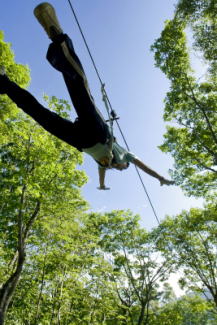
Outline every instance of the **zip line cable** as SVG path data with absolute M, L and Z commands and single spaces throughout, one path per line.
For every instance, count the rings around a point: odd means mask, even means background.
M 102 80 L 100 74 L 93 57 L 87 42 L 80 24 L 74 9 L 72 5 L 71 0 L 68 0 L 69 5 L 78 27 L 85 45 L 91 60 L 96 73 L 99 80 L 108 104 L 111 111 L 112 112 L 114 112 L 110 101 L 106 91 L 105 89 L 105 85 Z M 155 209 L 152 203 L 151 199 L 145 186 L 140 173 L 136 165 L 135 168 L 143 188 L 153 212 L 158 224 L 160 224 L 160 221 L 158 217 Z M 126 139 L 118 122 L 117 119 L 114 118 L 115 121 L 122 137 L 127 149 L 130 151 L 130 149 L 127 143 Z
M 101 78 L 98 70 L 92 55 L 90 49 L 88 45 L 85 37 L 79 22 L 77 16 L 70 0 L 68 0 L 68 2 L 72 11 L 73 15 L 75 19 L 80 32 L 84 42 L 87 50 L 91 59 L 92 62 L 97 75 L 101 84 L 102 87 L 104 83 L 103 82 Z

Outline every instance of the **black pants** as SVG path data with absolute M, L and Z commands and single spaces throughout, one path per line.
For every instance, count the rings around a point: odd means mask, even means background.
M 62 73 L 74 107 L 76 111 L 78 118 L 73 122 L 64 118 L 42 106 L 29 92 L 21 88 L 12 82 L 9 82 L 6 93 L 13 101 L 45 129 L 62 140 L 82 151 L 82 148 L 87 148 L 92 146 L 99 142 L 105 143 L 110 136 L 107 124 L 95 106 L 94 101 L 85 82 L 86 77 L 82 66 L 74 50 L 72 42 L 66 34 L 60 34 L 55 41 L 50 44 L 47 54 L 47 58 L 53 67 Z M 72 60 L 76 62 L 83 73 L 83 77 L 79 74 L 65 55 L 62 46 L 63 42 L 67 48 Z

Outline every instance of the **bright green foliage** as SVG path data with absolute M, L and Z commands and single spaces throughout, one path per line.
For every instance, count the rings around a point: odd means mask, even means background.
M 29 70 L 27 66 L 24 66 L 20 64 L 15 63 L 14 58 L 14 54 L 11 49 L 9 44 L 4 42 L 4 35 L 2 31 L 0 31 L 0 56 L 1 60 L 0 65 L 5 67 L 6 72 L 10 79 L 12 80 L 22 87 L 26 87 L 28 84 L 30 79 L 29 74 Z M 0 108 L 1 106 L 0 115 L 0 120 L 5 119 L 9 116 L 13 118 L 15 114 L 16 116 L 17 110 L 15 110 L 15 105 L 11 104 L 11 101 L 5 96 L 0 96 Z M 0 127 L 4 127 L 4 124 L 3 126 Z
M 210 66 L 210 72 L 216 76 L 216 72 L 217 64 L 216 60 L 217 56 L 217 40 L 216 42 L 217 34 L 217 4 L 215 0 L 182 0 L 178 2 L 177 11 L 177 16 L 191 24 L 192 29 L 193 28 L 195 40 L 194 45 L 196 49 L 200 51 L 204 58 Z
M 174 218 L 167 217 L 155 231 L 156 239 L 156 244 L 158 248 L 165 256 L 169 256 L 173 261 L 175 266 L 180 269 L 184 275 L 182 279 L 180 279 L 180 285 L 191 290 L 201 293 L 207 293 L 210 300 L 215 307 L 217 307 L 217 212 L 216 205 L 209 204 L 205 209 L 192 209 L 188 212 L 184 211 L 179 215 Z
M 15 196 L 18 196 L 13 189 L 13 183 L 15 183 L 19 177 L 15 166 L 11 166 L 9 171 L 6 166 L 10 165 L 10 160 L 12 160 L 12 153 L 10 148 L 15 148 L 16 146 L 14 142 L 11 138 L 14 131 L 12 131 L 13 128 L 9 121 L 15 121 L 18 111 L 8 98 L 7 96 L 0 96 L 0 131 L 1 147 L 0 152 L 1 156 L 0 165 L 1 171 L 0 186 L 1 194 L 0 198 L 1 214 L 1 222 L 0 226 L 1 236 L 1 254 L 4 258 L 0 258 L 1 263 L 0 278 L 2 282 L 4 278 L 4 268 L 5 262 L 9 262 L 11 258 L 10 254 L 8 255 L 12 248 L 12 256 L 13 254 L 13 244 L 17 241 L 13 221 L 9 219 L 9 215 L 13 213 L 8 206 L 8 201 L 10 200 L 10 205 L 13 210 L 17 210 L 19 206 L 16 206 L 16 201 Z M 11 79 L 12 79 L 22 86 L 26 86 L 29 81 L 28 69 L 14 62 L 14 55 L 11 50 L 9 45 L 3 41 L 3 33 L 0 31 L 0 52 L 1 64 L 5 67 L 7 72 Z M 17 166 L 21 162 L 17 160 Z M 14 229 L 14 231 L 10 230 Z
M 151 239 L 152 237 L 143 229 L 139 225 L 139 220 L 138 216 L 133 216 L 131 212 L 127 211 L 114 211 L 111 213 L 107 213 L 103 216 L 97 216 L 93 215 L 89 217 L 88 227 L 92 229 L 92 224 L 98 228 L 100 239 L 99 244 L 104 253 L 106 253 L 112 266 L 112 272 L 110 276 L 115 285 L 120 307 L 119 315 L 122 315 L 123 321 L 125 320 L 126 324 L 143 324 L 148 321 L 151 310 L 151 306 L 152 302 L 158 299 L 160 295 L 158 291 L 159 286 L 159 282 L 166 280 L 171 269 L 171 264 L 166 260 L 155 250 L 155 246 Z
M 158 309 L 156 313 L 152 315 L 149 325 L 189 325 L 187 324 L 194 325 L 215 325 L 217 320 L 216 314 L 209 304 L 203 299 L 196 296 L 191 295 L 182 297 L 176 301 L 169 303 Z
M 166 75 L 170 81 L 171 86 L 165 100 L 165 106 L 164 119 L 174 124 L 168 126 L 164 144 L 159 147 L 164 151 L 171 153 L 175 162 L 174 169 L 171 173 L 178 184 L 185 190 L 187 194 L 206 198 L 210 203 L 203 209 L 192 209 L 188 212 L 184 211 L 174 218 L 167 217 L 156 230 L 157 248 L 174 260 L 174 264 L 185 274 L 180 281 L 181 286 L 200 292 L 208 292 L 213 305 L 217 307 L 217 275 L 216 271 L 217 231 L 216 225 L 217 217 L 216 203 L 217 169 L 217 98 L 216 60 L 217 46 L 216 29 L 217 23 L 216 19 L 217 2 L 212 0 L 180 0 L 178 2 L 174 19 L 167 22 L 160 38 L 156 40 L 152 48 L 155 53 L 156 64 Z M 193 47 L 205 61 L 207 68 L 207 74 L 197 81 L 191 68 L 191 63 L 186 34 L 190 27 L 193 37 Z M 178 325 L 184 323 L 181 317 L 179 321 Z
M 57 219 L 49 215 L 36 222 L 34 235 L 30 239 L 28 247 L 28 258 L 14 300 L 13 306 L 9 311 L 7 324 L 14 325 L 19 319 L 20 324 L 24 323 L 39 324 L 55 324 L 59 319 L 64 325 L 71 324 L 94 324 L 98 325 L 105 324 L 111 325 L 132 324 L 141 324 L 148 320 L 152 307 L 148 305 L 159 298 L 158 281 L 163 281 L 167 278 L 170 267 L 162 258 L 160 262 L 155 261 L 159 256 L 154 249 L 151 239 L 146 232 L 139 227 L 138 216 L 133 216 L 130 212 L 114 211 L 104 215 L 94 214 L 68 218 L 71 214 L 61 215 Z
M 1 181 L 1 224 L 1 230 L 4 234 L 5 238 L 4 242 L 6 247 L 14 248 L 17 238 L 17 216 L 19 207 L 22 214 L 22 226 L 27 229 L 35 210 L 37 203 L 40 203 L 41 216 L 55 214 L 56 217 L 65 213 L 73 211 L 81 208 L 86 205 L 80 196 L 79 188 L 83 185 L 86 180 L 84 173 L 74 169 L 77 163 L 81 163 L 81 155 L 76 150 L 61 142 L 44 131 L 37 125 L 21 113 L 20 112 L 15 120 L 9 119 L 0 122 L 2 126 L 0 130 L 4 132 L 1 136 L 2 145 L 1 148 L 1 161 L 0 165 L 2 178 Z M 10 233 L 7 237 L 7 229 L 10 229 Z
M 0 241 L 1 284 L 0 297 L 7 287 L 8 282 L 17 290 L 7 297 L 10 302 L 6 324 L 56 324 L 57 322 L 65 324 L 102 324 L 108 319 L 115 323 L 118 318 L 116 292 L 114 295 L 113 282 L 107 277 L 111 272 L 111 267 L 97 245 L 98 237 L 91 233 L 89 229 L 83 225 L 82 218 L 87 205 L 80 195 L 80 188 L 86 181 L 85 173 L 76 169 L 76 165 L 82 162 L 81 153 L 48 133 L 18 108 L 4 94 L 0 99 L 0 110 L 1 114 L 0 127 L 1 148 L 0 153 L 0 165 L 1 173 L 0 186 L 1 190 L 0 205 L 1 209 L 0 230 L 1 234 Z M 11 79 L 13 79 L 12 71 L 16 71 L 16 78 L 28 81 L 28 71 L 21 66 L 17 66 L 10 50 L 10 46 L 2 41 L 2 58 L 7 51 L 8 60 L 2 60 Z M 46 97 L 48 102 L 47 106 L 65 117 L 70 106 L 64 101 Z M 12 281 L 16 273 L 16 282 Z M 21 254 L 25 259 L 25 264 L 24 259 L 20 259 Z
M 80 195 L 80 187 L 87 181 L 84 172 L 76 170 L 76 165 L 82 163 L 82 157 L 80 152 L 47 133 L 37 124 L 20 110 L 16 106 L 7 96 L 3 95 L 0 100 L 0 137 L 1 141 L 0 158 L 0 187 L 1 191 L 0 202 L 1 211 L 0 226 L 1 238 L 0 236 L 1 258 L 0 297 L 1 302 L 0 317 L 4 314 L 8 304 L 11 300 L 20 277 L 24 263 L 27 248 L 31 245 L 35 251 L 33 238 L 37 237 L 39 233 L 44 231 L 47 227 L 51 227 L 54 218 L 60 219 L 67 216 L 69 224 L 86 209 L 87 205 Z M 15 63 L 13 54 L 8 44 L 4 43 L 1 33 L 0 54 L 0 59 L 11 79 L 22 85 L 27 84 L 29 78 L 27 69 Z M 52 98 L 49 103 L 60 113 L 69 106 L 65 102 Z
M 45 217 L 43 228 L 38 231 L 37 237 L 29 248 L 29 258 L 27 263 L 15 297 L 13 307 L 9 311 L 8 320 L 8 324 L 16 324 L 14 321 L 19 319 L 20 324 L 29 322 L 32 324 L 55 324 L 59 320 L 63 324 L 103 324 L 103 319 L 112 318 L 116 313 L 116 303 L 113 291 L 112 284 L 109 280 L 107 274 L 111 269 L 109 265 L 97 251 L 97 244 L 98 238 L 85 228 L 81 227 L 80 222 L 76 222 L 73 215 L 69 219 L 68 215 L 58 218 Z
M 11 102 L 6 95 L 2 95 L 0 104 L 1 114 L 0 126 L 1 138 L 0 162 L 1 176 L 0 183 L 1 193 L 0 202 L 1 212 L 0 227 L 1 279 L 0 302 L 8 288 L 9 282 L 14 291 L 8 294 L 9 307 L 6 325 L 35 324 L 98 324 L 113 324 L 142 323 L 149 314 L 149 302 L 158 298 L 158 280 L 164 281 L 170 268 L 163 259 L 162 263 L 156 263 L 157 254 L 146 231 L 139 227 L 139 218 L 128 212 L 116 211 L 103 216 L 98 214 L 84 215 L 87 205 L 80 195 L 80 187 L 87 181 L 84 172 L 76 170 L 76 165 L 82 162 L 81 153 L 45 131 Z M 48 107 L 67 117 L 68 104 L 64 101 L 46 97 Z M 11 67 L 12 63 L 18 70 L 9 46 L 2 41 L 2 47 L 7 49 L 1 52 L 3 57 L 6 50 L 11 59 L 3 61 L 8 73 L 13 70 Z M 28 81 L 28 71 L 21 67 L 16 73 L 17 78 L 23 74 L 22 80 Z
M 156 63 L 171 81 L 171 88 L 166 97 L 165 120 L 176 123 L 168 128 L 162 150 L 171 153 L 175 160 L 174 178 L 186 191 L 190 195 L 209 196 L 210 204 L 203 209 L 192 209 L 188 212 L 184 211 L 174 218 L 167 217 L 158 227 L 149 233 L 140 227 L 139 218 L 128 211 L 113 211 L 103 215 L 95 213 L 86 214 L 87 204 L 80 195 L 80 189 L 86 181 L 86 175 L 75 166 L 82 163 L 82 156 L 78 151 L 46 132 L 12 103 L 8 96 L 0 96 L 0 137 L 1 141 L 0 158 L 0 212 L 0 284 L 3 288 L 7 281 L 11 281 L 16 270 L 20 271 L 17 283 L 12 284 L 17 287 L 10 300 L 6 325 L 44 325 L 48 324 L 69 325 L 158 325 L 184 325 L 188 324 L 215 325 L 216 319 L 213 310 L 217 305 L 217 276 L 216 272 L 217 230 L 216 225 L 217 215 L 215 194 L 217 157 L 216 118 L 216 95 L 217 83 L 215 66 L 216 44 L 216 17 L 213 13 L 217 8 L 214 0 L 179 0 L 175 19 L 167 22 L 161 36 L 154 44 Z M 29 79 L 29 69 L 14 62 L 14 57 L 9 45 L 4 42 L 2 33 L 0 39 L 0 58 L 10 78 L 23 87 L 27 86 Z M 198 83 L 191 68 L 185 31 L 191 25 L 194 35 L 194 47 L 201 52 L 208 66 L 207 78 Z M 190 296 L 177 300 L 166 280 L 171 272 L 179 268 L 185 275 L 179 280 L 182 286 L 191 290 L 210 294 L 210 304 L 201 298 Z M 48 108 L 67 118 L 70 107 L 66 101 L 45 96 Z
M 207 26 L 213 26 L 212 29 L 217 26 L 216 21 L 217 16 L 213 17 L 211 8 L 216 6 L 213 1 L 200 1 L 179 1 L 176 14 L 174 20 L 167 21 L 160 38 L 156 40 L 152 48 L 155 53 L 156 64 L 166 75 L 171 83 L 170 91 L 166 94 L 165 105 L 164 119 L 173 123 L 173 126 L 168 126 L 164 144 L 159 147 L 164 151 L 171 153 L 175 161 L 174 170 L 172 174 L 178 186 L 181 185 L 188 195 L 202 196 L 209 195 L 216 190 L 217 182 L 217 120 L 216 116 L 217 108 L 217 87 L 216 70 L 213 68 L 216 63 L 216 56 L 217 38 L 212 36 L 213 42 L 210 42 L 210 37 L 207 32 L 202 32 L 202 28 L 209 29 Z M 192 25 L 193 35 L 195 42 L 194 47 L 201 51 L 206 61 L 209 71 L 205 80 L 197 81 L 191 68 L 185 29 Z
M 4 35 L 2 31 L 0 31 L 0 48 L 1 66 L 4 66 L 8 75 L 10 79 L 17 83 L 22 87 L 26 87 L 29 81 L 29 77 L 28 72 L 29 74 L 29 68 L 20 64 L 15 63 L 14 58 L 14 54 L 11 49 L 10 44 L 4 42 Z

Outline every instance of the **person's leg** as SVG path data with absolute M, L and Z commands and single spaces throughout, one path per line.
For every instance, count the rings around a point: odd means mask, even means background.
M 87 130 L 91 128 L 91 132 L 90 136 L 94 135 L 95 138 L 99 137 L 100 142 L 104 142 L 108 136 L 108 129 L 104 119 L 96 107 L 88 86 L 87 79 L 81 63 L 74 50 L 71 39 L 67 35 L 62 33 L 62 30 L 57 19 L 54 8 L 49 3 L 43 3 L 35 8 L 34 13 L 39 22 L 43 27 L 51 40 L 53 41 L 50 45 L 47 54 L 47 58 L 53 67 L 62 73 L 73 104 L 79 118 L 83 125 L 87 124 Z
M 86 76 L 84 70 L 80 61 L 74 50 L 74 48 L 71 39 L 65 34 L 59 34 L 49 46 L 47 54 L 47 58 L 51 65 L 56 69 L 62 73 L 73 104 L 79 118 L 84 119 L 94 118 L 101 119 L 105 122 L 103 117 L 96 107 L 92 95 L 91 95 Z
M 96 108 L 88 86 L 87 79 L 84 70 L 80 61 L 74 50 L 74 48 L 71 40 L 65 33 L 64 35 L 54 8 L 49 2 L 44 2 L 35 7 L 34 12 L 35 17 L 44 29 L 53 43 L 49 46 L 47 57 L 48 60 L 54 68 L 62 72 L 66 84 L 75 109 L 79 117 L 83 119 L 88 115 L 88 119 L 97 113 L 103 119 Z
M 13 82 L 5 75 L 0 75 L 0 94 L 6 94 L 26 113 L 30 116 L 37 122 L 46 130 L 60 139 L 66 142 L 80 150 L 81 148 L 80 139 L 80 135 L 79 126 L 75 123 L 61 117 L 54 112 L 52 112 L 43 106 L 27 91 L 23 89 Z
M 90 92 L 85 74 L 82 66 L 79 59 L 75 53 L 73 47 L 72 43 L 69 37 L 65 34 L 61 34 L 56 38 L 54 42 L 50 44 L 47 54 L 47 58 L 53 67 L 59 71 L 62 72 L 64 80 L 68 90 L 74 107 L 81 122 L 83 126 L 86 125 L 86 131 L 87 135 L 96 141 L 104 143 L 110 135 L 109 134 L 107 125 L 103 117 L 96 107 L 93 99 Z

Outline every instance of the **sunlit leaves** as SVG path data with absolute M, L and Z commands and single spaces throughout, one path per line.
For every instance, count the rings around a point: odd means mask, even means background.
M 164 120 L 173 123 L 173 126 L 169 126 L 165 135 L 165 142 L 160 147 L 163 151 L 171 153 L 175 162 L 174 169 L 171 173 L 177 185 L 179 185 L 185 190 L 188 195 L 202 196 L 203 197 L 215 192 L 217 185 L 217 170 L 216 166 L 217 158 L 217 106 L 216 79 L 213 66 L 216 56 L 216 38 L 212 37 L 213 42 L 210 45 L 209 38 L 209 34 L 210 30 L 214 31 L 213 27 L 208 28 L 207 26 L 216 26 L 215 20 L 211 8 L 217 10 L 213 1 L 193 0 L 188 1 L 180 0 L 177 6 L 177 10 L 174 19 L 166 22 L 165 27 L 160 36 L 151 47 L 155 54 L 156 65 L 165 73 L 171 83 L 170 90 L 166 96 L 165 101 Z M 206 59 L 208 66 L 212 71 L 205 80 L 197 81 L 191 68 L 189 53 L 186 34 L 186 27 L 193 27 L 193 35 L 195 42 L 194 46 L 198 48 Z M 206 31 L 202 32 L 205 27 Z
M 1 191 L 0 202 L 0 229 L 1 233 L 0 242 L 1 272 L 0 283 L 1 287 L 0 296 L 2 305 L 8 306 L 20 277 L 26 252 L 35 252 L 39 249 L 38 244 L 43 242 L 38 238 L 45 238 L 47 227 L 51 232 L 52 219 L 68 218 L 68 228 L 72 234 L 76 230 L 73 226 L 76 218 L 86 210 L 87 205 L 80 193 L 80 188 L 86 181 L 87 177 L 83 171 L 76 170 L 77 164 L 82 164 L 82 156 L 80 152 L 52 136 L 19 109 L 5 95 L 1 95 L 0 108 L 1 115 L 0 124 L 0 137 L 1 141 L 0 158 L 0 187 Z M 29 80 L 28 69 L 14 62 L 14 57 L 9 45 L 3 41 L 3 34 L 0 35 L 0 59 L 9 77 L 21 86 L 26 86 Z M 64 110 L 69 110 L 68 102 L 52 97 L 49 102 L 51 108 L 64 115 Z M 3 302 L 5 297 L 10 286 L 10 294 L 7 301 Z M 61 238 L 62 242 L 68 241 L 68 237 L 66 235 Z M 1 318 L 4 311 L 1 307 Z M 64 235 L 64 226 L 62 230 Z

